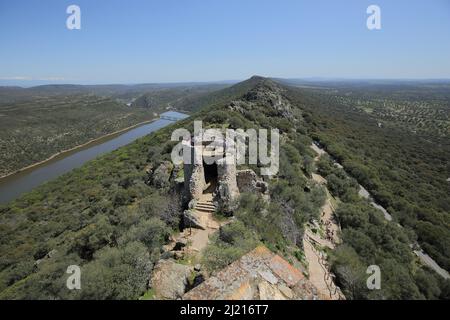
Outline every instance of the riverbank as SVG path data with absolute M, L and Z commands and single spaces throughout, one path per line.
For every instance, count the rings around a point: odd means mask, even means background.
M 157 116 L 153 118 L 136 124 L 116 131 L 110 133 L 97 138 L 92 139 L 80 145 L 67 149 L 58 152 L 43 160 L 22 168 L 20 169 L 2 176 L 0 176 L 0 183 L 4 179 L 31 169 L 33 169 L 39 166 L 44 165 L 53 160 L 55 160 L 59 157 L 63 157 L 69 154 L 91 146 L 98 143 L 103 142 L 103 140 L 114 138 L 116 136 L 124 133 L 138 127 L 155 121 L 159 119 Z
M 164 119 L 162 118 L 149 120 L 120 130 L 101 137 L 89 142 L 53 156 L 51 159 L 34 164 L 26 169 L 0 179 L 0 203 L 6 203 L 29 191 L 43 183 L 56 178 L 61 175 L 81 166 L 86 162 L 95 158 L 102 154 L 109 152 L 126 145 L 141 137 L 151 133 L 175 122 L 176 121 Z M 179 120 L 186 118 L 188 115 L 175 112 L 165 112 L 167 116 L 175 117 Z

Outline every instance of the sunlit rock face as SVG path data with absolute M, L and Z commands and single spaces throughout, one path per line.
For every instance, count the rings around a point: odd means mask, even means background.
M 302 272 L 290 264 L 280 256 L 273 253 L 264 246 L 259 246 L 230 265 L 209 278 L 206 281 L 184 294 L 183 299 L 190 300 L 214 300 L 218 299 L 223 300 L 287 300 L 291 299 L 312 300 L 318 299 L 317 289 L 312 285 Z
M 179 299 L 185 292 L 189 277 L 193 271 L 193 267 L 192 267 L 177 263 L 173 260 L 170 259 L 166 260 L 160 260 L 155 267 L 150 282 L 150 286 L 155 290 L 155 298 L 160 299 L 173 299 L 171 300 Z

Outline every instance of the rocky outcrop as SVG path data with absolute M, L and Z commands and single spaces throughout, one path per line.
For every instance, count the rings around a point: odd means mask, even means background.
M 257 109 L 257 107 L 262 105 L 264 106 L 273 113 L 283 117 L 288 118 L 295 122 L 298 121 L 295 110 L 290 103 L 289 99 L 285 98 L 284 93 L 285 90 L 277 84 L 268 79 L 260 79 L 258 84 L 244 95 L 242 99 L 230 102 L 228 109 L 245 114 L 252 109 Z
M 206 215 L 194 209 L 188 209 L 190 210 L 185 210 L 183 213 L 183 221 L 185 228 L 190 228 L 188 227 L 203 229 L 204 231 L 207 227 L 208 220 Z
M 170 181 L 174 167 L 172 163 L 168 161 L 164 161 L 154 170 L 152 170 L 152 166 L 148 166 L 146 170 L 149 175 L 148 182 L 158 188 L 168 188 L 170 185 Z
M 256 190 L 256 182 L 258 177 L 254 171 L 250 169 L 246 169 L 244 170 L 238 170 L 237 173 L 236 178 L 238 187 L 240 192 L 251 193 L 255 192 Z
M 214 300 L 218 299 L 233 300 L 237 299 L 248 300 L 260 299 L 267 300 L 277 300 L 300 299 L 314 300 L 318 298 L 316 289 L 303 274 L 302 272 L 290 264 L 280 256 L 273 253 L 264 246 L 260 246 L 255 249 L 205 281 L 201 284 L 188 292 L 183 296 L 183 299 L 190 300 Z
M 236 176 L 237 185 L 240 192 L 251 193 L 259 193 L 263 195 L 268 195 L 269 190 L 267 182 L 264 181 L 258 178 L 257 174 L 253 170 L 249 169 L 243 170 L 238 170 Z
M 161 260 L 155 265 L 150 282 L 150 287 L 154 290 L 156 299 L 178 299 L 182 297 L 185 292 L 188 285 L 188 280 L 193 271 L 192 267 L 176 263 L 174 260 L 169 259 L 167 260 Z

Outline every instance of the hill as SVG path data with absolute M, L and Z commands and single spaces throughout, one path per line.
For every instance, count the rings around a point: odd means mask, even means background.
M 398 116 L 388 120 L 380 118 L 378 112 L 368 112 L 350 103 L 351 99 L 359 99 L 359 105 L 368 100 L 362 100 L 359 89 L 351 95 L 323 94 L 311 89 L 292 90 L 292 100 L 298 94 L 297 100 L 305 111 L 311 130 L 311 135 L 321 142 L 332 155 L 367 189 L 371 192 L 377 201 L 387 208 L 400 223 L 410 229 L 412 238 L 417 237 L 426 250 L 431 255 L 446 269 L 450 268 L 449 252 L 450 240 L 449 236 L 450 186 L 446 180 L 450 174 L 450 168 L 447 160 L 450 155 L 450 145 L 448 141 L 448 133 L 433 131 L 438 128 L 439 118 L 422 112 L 422 117 L 427 117 L 430 122 L 427 129 L 428 133 L 417 134 L 410 128 L 417 128 L 411 115 L 415 110 L 412 106 L 398 112 Z M 419 100 L 415 100 L 417 105 L 427 106 L 435 101 L 439 94 L 433 95 L 428 87 L 428 94 L 423 94 Z M 385 95 L 386 99 L 392 96 L 401 97 L 404 88 L 398 91 L 391 88 Z M 410 119 L 409 126 L 404 126 L 404 119 Z M 388 110 L 381 105 L 378 105 L 379 110 Z M 381 127 L 378 121 L 382 121 Z
M 196 106 L 201 109 L 191 117 L 90 162 L 78 169 L 40 187 L 7 205 L 0 207 L 2 237 L 0 241 L 0 298 L 17 299 L 30 298 L 95 299 L 136 299 L 140 297 L 152 297 L 152 288 L 147 283 L 157 262 L 171 257 L 164 247 L 183 227 L 182 218 L 186 205 L 182 200 L 182 186 L 179 182 L 183 171 L 170 163 L 170 154 L 175 142 L 169 141 L 174 128 L 192 128 L 193 120 L 202 119 L 204 127 L 234 128 L 278 128 L 281 134 L 280 169 L 275 179 L 265 179 L 271 201 L 265 201 L 256 193 L 242 193 L 238 207 L 231 222 L 219 230 L 203 253 L 201 262 L 204 268 L 214 274 L 262 243 L 286 260 L 307 269 L 303 244 L 305 224 L 320 234 L 323 226 L 318 226 L 328 191 L 311 177 L 316 171 L 313 159 L 317 156 L 311 148 L 312 138 L 321 140 L 332 155 L 341 156 L 333 150 L 339 146 L 338 135 L 331 137 L 336 126 L 342 128 L 343 141 L 347 142 L 347 116 L 336 117 L 310 93 L 280 85 L 269 79 L 255 77 L 204 97 Z M 317 165 L 318 172 L 327 176 L 329 189 L 338 208 L 336 213 L 342 225 L 342 243 L 333 251 L 316 247 L 329 261 L 345 296 L 351 299 L 399 299 L 448 298 L 449 284 L 419 264 L 409 248 L 411 235 L 397 225 L 384 220 L 382 213 L 358 196 L 357 184 L 340 168 L 333 165 L 330 159 L 323 158 Z M 381 267 L 384 281 L 381 290 L 371 291 L 366 288 L 366 267 L 374 263 Z M 67 265 L 81 265 L 83 290 L 69 291 L 65 286 Z M 241 165 L 238 169 L 252 169 L 259 173 L 258 166 Z M 186 291 L 198 284 L 189 277 Z M 192 264 L 188 256 L 180 264 Z M 355 127 L 362 135 L 365 127 Z M 344 160 L 345 169 L 351 169 Z
M 190 112 L 198 110 L 201 106 L 201 101 L 211 93 L 230 86 L 227 84 L 211 84 L 211 85 L 185 86 L 173 88 L 154 89 L 154 90 L 144 93 L 133 101 L 132 106 L 135 107 L 142 107 L 151 109 L 152 111 L 159 112 L 168 109 L 174 109 L 186 112 Z
M 92 85 L 60 84 L 42 85 L 26 88 L 15 86 L 0 86 L 0 104 L 27 101 L 38 98 L 73 95 L 94 95 L 118 99 L 122 102 L 128 102 L 133 100 L 144 94 L 156 91 L 167 90 L 183 90 L 188 89 L 211 90 L 223 88 L 230 85 L 228 83 L 150 83 L 146 84 L 132 84 L 128 85 L 122 84 Z

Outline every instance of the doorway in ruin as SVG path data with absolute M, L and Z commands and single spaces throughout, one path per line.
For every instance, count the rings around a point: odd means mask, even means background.
M 206 184 L 205 189 L 202 193 L 213 193 L 217 185 L 218 174 L 216 161 L 212 164 L 206 164 L 204 160 L 203 162 L 204 174 Z

